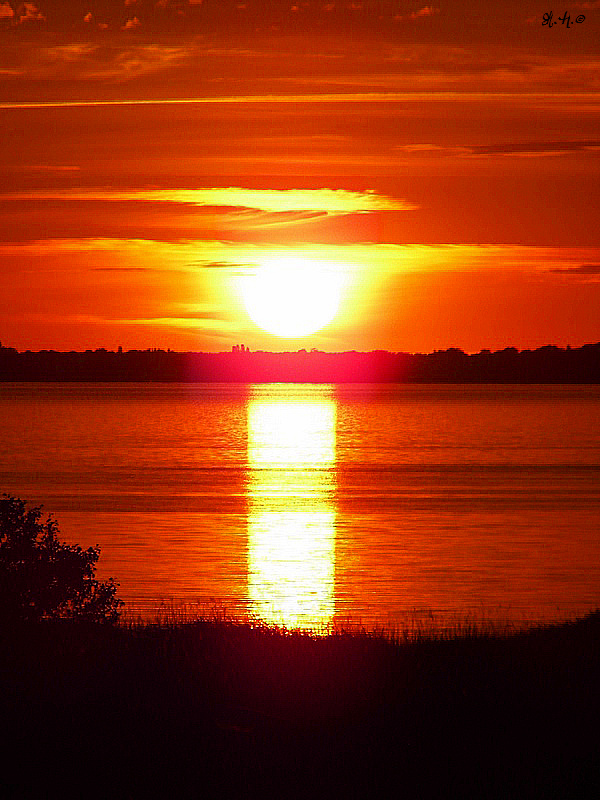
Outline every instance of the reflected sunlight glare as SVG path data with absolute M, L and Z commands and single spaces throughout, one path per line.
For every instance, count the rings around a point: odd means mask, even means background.
M 329 390 L 324 395 L 320 386 L 316 400 L 313 394 L 306 401 L 298 400 L 297 387 L 255 387 L 248 408 L 249 514 L 248 519 L 248 595 L 252 611 L 265 622 L 292 628 L 322 628 L 331 622 L 334 612 L 335 510 L 333 505 L 336 409 Z

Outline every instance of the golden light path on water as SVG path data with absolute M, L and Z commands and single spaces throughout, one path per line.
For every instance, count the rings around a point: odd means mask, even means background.
M 329 388 L 316 400 L 313 393 L 305 402 L 298 396 L 297 389 L 263 386 L 254 388 L 248 407 L 249 512 L 248 517 L 248 595 L 252 612 L 266 622 L 293 628 L 322 628 L 332 620 L 334 609 L 335 537 L 335 511 L 333 503 L 335 452 L 336 407 Z

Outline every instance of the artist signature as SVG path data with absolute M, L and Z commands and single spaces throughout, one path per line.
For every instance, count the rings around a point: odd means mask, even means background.
M 560 22 L 564 25 L 566 24 L 567 28 L 571 28 L 571 20 L 570 16 L 566 10 L 564 14 L 561 18 L 560 16 L 556 21 L 553 21 L 553 12 L 551 11 L 544 14 L 543 17 L 542 26 L 546 26 L 546 25 L 550 28 L 559 22 Z M 582 23 L 585 19 L 585 15 L 580 15 L 575 18 L 575 23 Z

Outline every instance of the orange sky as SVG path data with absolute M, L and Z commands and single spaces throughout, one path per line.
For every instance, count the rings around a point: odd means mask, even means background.
M 253 349 L 296 349 L 426 351 L 455 346 L 471 352 L 508 346 L 577 345 L 600 340 L 600 169 L 600 1 L 571 4 L 571 25 L 541 26 L 547 3 L 437 3 L 382 2 L 360 3 L 210 3 L 165 2 L 12 4 L 0 2 L 0 341 L 20 349 L 163 348 L 219 351 L 243 341 Z M 315 261 L 344 273 L 344 287 L 338 314 L 322 331 L 301 339 L 279 339 L 260 330 L 248 316 L 239 293 L 239 279 L 275 258 Z

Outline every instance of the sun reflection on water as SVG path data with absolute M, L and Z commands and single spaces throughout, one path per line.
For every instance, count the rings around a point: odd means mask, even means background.
M 333 503 L 335 452 L 336 408 L 330 392 L 319 387 L 317 396 L 311 393 L 306 400 L 298 398 L 297 387 L 255 387 L 248 406 L 249 513 L 248 518 L 248 594 L 252 611 L 264 621 L 292 628 L 321 628 L 331 621 L 334 611 L 335 528 L 335 511 Z

